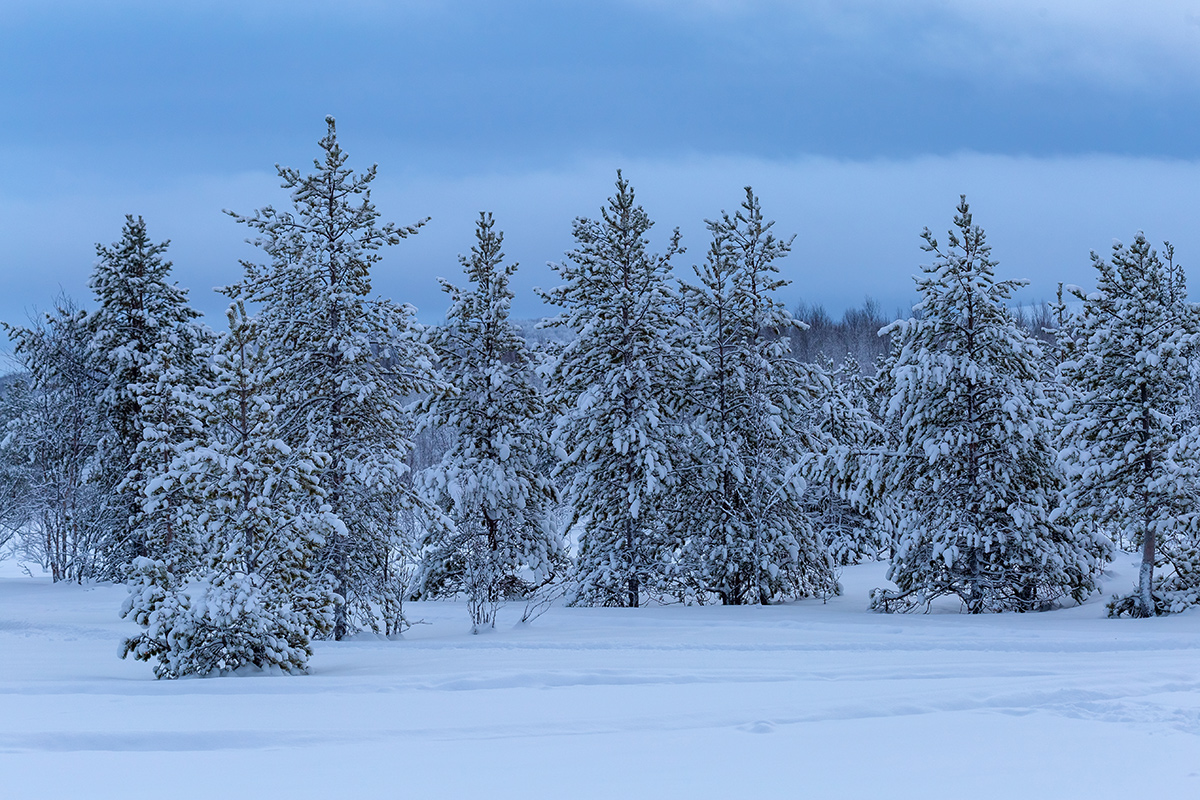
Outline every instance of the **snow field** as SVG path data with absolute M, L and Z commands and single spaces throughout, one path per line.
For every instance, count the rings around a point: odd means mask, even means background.
M 774 607 L 555 608 L 529 626 L 515 626 L 521 607 L 502 608 L 496 630 L 473 637 L 463 604 L 413 603 L 408 613 L 423 621 L 398 642 L 369 638 L 318 645 L 309 677 L 269 676 L 155 681 L 148 664 L 117 660 L 119 641 L 136 627 L 116 618 L 124 587 L 59 585 L 15 575 L 8 562 L 0 588 L 0 797 L 66 797 L 383 797 L 831 797 L 1115 798 L 1149 794 L 1182 798 L 1200 796 L 1200 612 L 1149 620 L 1105 620 L 1103 601 L 1133 583 L 1135 557 L 1123 555 L 1105 581 L 1107 590 L 1081 607 L 1028 615 L 882 615 L 865 612 L 868 589 L 882 584 L 884 564 L 844 570 L 845 596 Z

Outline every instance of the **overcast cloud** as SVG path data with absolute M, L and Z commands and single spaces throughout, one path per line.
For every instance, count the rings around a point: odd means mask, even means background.
M 1091 284 L 1087 253 L 1144 230 L 1155 241 L 1172 238 L 1185 265 L 1197 262 L 1200 244 L 1193 232 L 1200 170 L 1200 13 L 1190 3 L 1064 2 L 720 2 L 476 2 L 218 3 L 183 6 L 150 2 L 4 4 L 0 41 L 0 160 L 0 277 L 0 320 L 22 320 L 28 308 L 46 306 L 59 287 L 85 302 L 95 243 L 114 240 L 126 212 L 143 214 L 155 239 L 170 239 L 179 279 L 210 318 L 224 303 L 208 289 L 238 279 L 237 258 L 255 256 L 222 207 L 244 212 L 284 200 L 270 165 L 305 166 L 315 154 L 324 114 L 334 114 L 354 165 L 381 164 L 376 199 L 386 217 L 404 223 L 431 214 L 429 228 L 389 253 L 376 280 L 377 291 L 417 305 L 424 320 L 437 321 L 445 307 L 434 277 L 457 278 L 456 254 L 469 248 L 474 214 L 494 209 L 512 256 L 522 262 L 517 314 L 544 314 L 529 287 L 555 282 L 544 262 L 562 258 L 574 215 L 595 215 L 622 166 L 663 236 L 678 224 L 689 247 L 679 274 L 705 251 L 702 219 L 737 204 L 743 184 L 753 184 L 781 232 L 798 234 L 785 299 L 823 302 L 835 313 L 871 294 L 890 310 L 911 301 L 921 227 L 945 231 L 959 193 L 966 193 L 992 241 L 1002 277 L 1029 277 L 1026 301 L 1049 298 L 1057 281 Z

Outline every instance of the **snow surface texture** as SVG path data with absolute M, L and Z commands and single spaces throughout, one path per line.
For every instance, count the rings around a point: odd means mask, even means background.
M 116 618 L 124 587 L 83 587 L 21 577 L 10 559 L 0 570 L 0 797 L 135 797 L 165 786 L 171 798 L 254 797 L 641 797 L 1026 798 L 1200 797 L 1200 611 L 1149 620 L 1105 619 L 1104 600 L 1134 584 L 1135 557 L 1123 554 L 1104 579 L 1105 592 L 1079 607 L 1044 613 L 971 616 L 952 614 L 883 615 L 866 612 L 868 589 L 882 584 L 884 563 L 845 569 L 843 597 L 770 607 L 554 608 L 529 626 L 514 626 L 522 606 L 502 608 L 495 631 L 473 637 L 461 603 L 418 603 L 406 607 L 418 624 L 400 642 L 371 638 L 317 644 L 310 675 L 155 681 L 149 664 L 118 660 L 119 642 L 136 627 Z

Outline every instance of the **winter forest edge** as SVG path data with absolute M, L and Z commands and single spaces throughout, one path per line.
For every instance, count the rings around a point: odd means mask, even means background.
M 117 243 L 98 246 L 90 312 L 65 297 L 28 328 L 5 323 L 18 368 L 0 387 L 0 543 L 43 565 L 56 581 L 114 581 L 130 589 L 120 613 L 138 625 L 122 653 L 152 663 L 159 678 L 229 673 L 247 666 L 305 673 L 315 639 L 404 632 L 406 601 L 464 597 L 473 630 L 491 627 L 500 604 L 518 604 L 528 622 L 552 603 L 635 607 L 646 603 L 767 604 L 839 594 L 841 566 L 887 559 L 892 587 L 875 589 L 862 605 L 879 612 L 918 612 L 947 597 L 968 613 L 1041 611 L 1085 601 L 1117 549 L 1141 552 L 1139 581 L 1108 601 L 1109 615 L 1150 618 L 1200 604 L 1200 315 L 1169 243 L 1157 250 L 1141 235 L 1093 258 L 1097 288 L 1062 287 L 1056 302 L 1031 315 L 1012 308 L 1020 280 L 999 280 L 985 236 L 962 197 L 945 238 L 925 229 L 918 302 L 908 318 L 890 321 L 871 303 L 834 324 L 819 307 L 789 310 L 776 298 L 792 239 L 776 232 L 749 186 L 736 211 L 706 221 L 710 237 L 694 269 L 683 269 L 678 230 L 659 254 L 648 250 L 651 221 L 622 172 L 598 216 L 573 221 L 574 248 L 554 267 L 561 285 L 539 292 L 554 314 L 529 331 L 509 318 L 511 264 L 495 219 L 483 212 L 457 281 L 441 281 L 450 305 L 443 325 L 420 326 L 410 306 L 371 296 L 370 273 L 383 252 L 421 229 L 382 221 L 369 196 L 376 169 L 352 169 L 330 118 L 312 174 L 280 166 L 287 207 L 229 214 L 259 251 L 227 295 L 227 331 L 202 325 L 142 217 L 128 217 Z

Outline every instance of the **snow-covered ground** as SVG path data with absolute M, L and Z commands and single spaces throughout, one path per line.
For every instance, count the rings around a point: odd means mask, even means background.
M 400 640 L 318 644 L 309 677 L 256 676 L 167 682 L 154 680 L 149 665 L 118 660 L 119 639 L 133 628 L 115 618 L 123 588 L 59 585 L 18 575 L 10 561 L 0 565 L 0 769 L 0 797 L 192 797 L 737 798 L 761 796 L 844 798 L 1200 798 L 1200 613 L 1143 621 L 1105 619 L 1102 597 L 1080 607 L 1039 614 L 974 617 L 947 613 L 891 617 L 865 612 L 866 592 L 882 581 L 883 564 L 846 569 L 844 597 L 765 608 L 553 609 L 529 626 L 515 627 L 520 607 L 503 610 L 496 631 L 472 637 L 462 605 L 412 604 L 411 616 L 425 620 Z M 1127 556 L 1115 566 L 1109 589 L 1127 588 L 1135 571 Z

